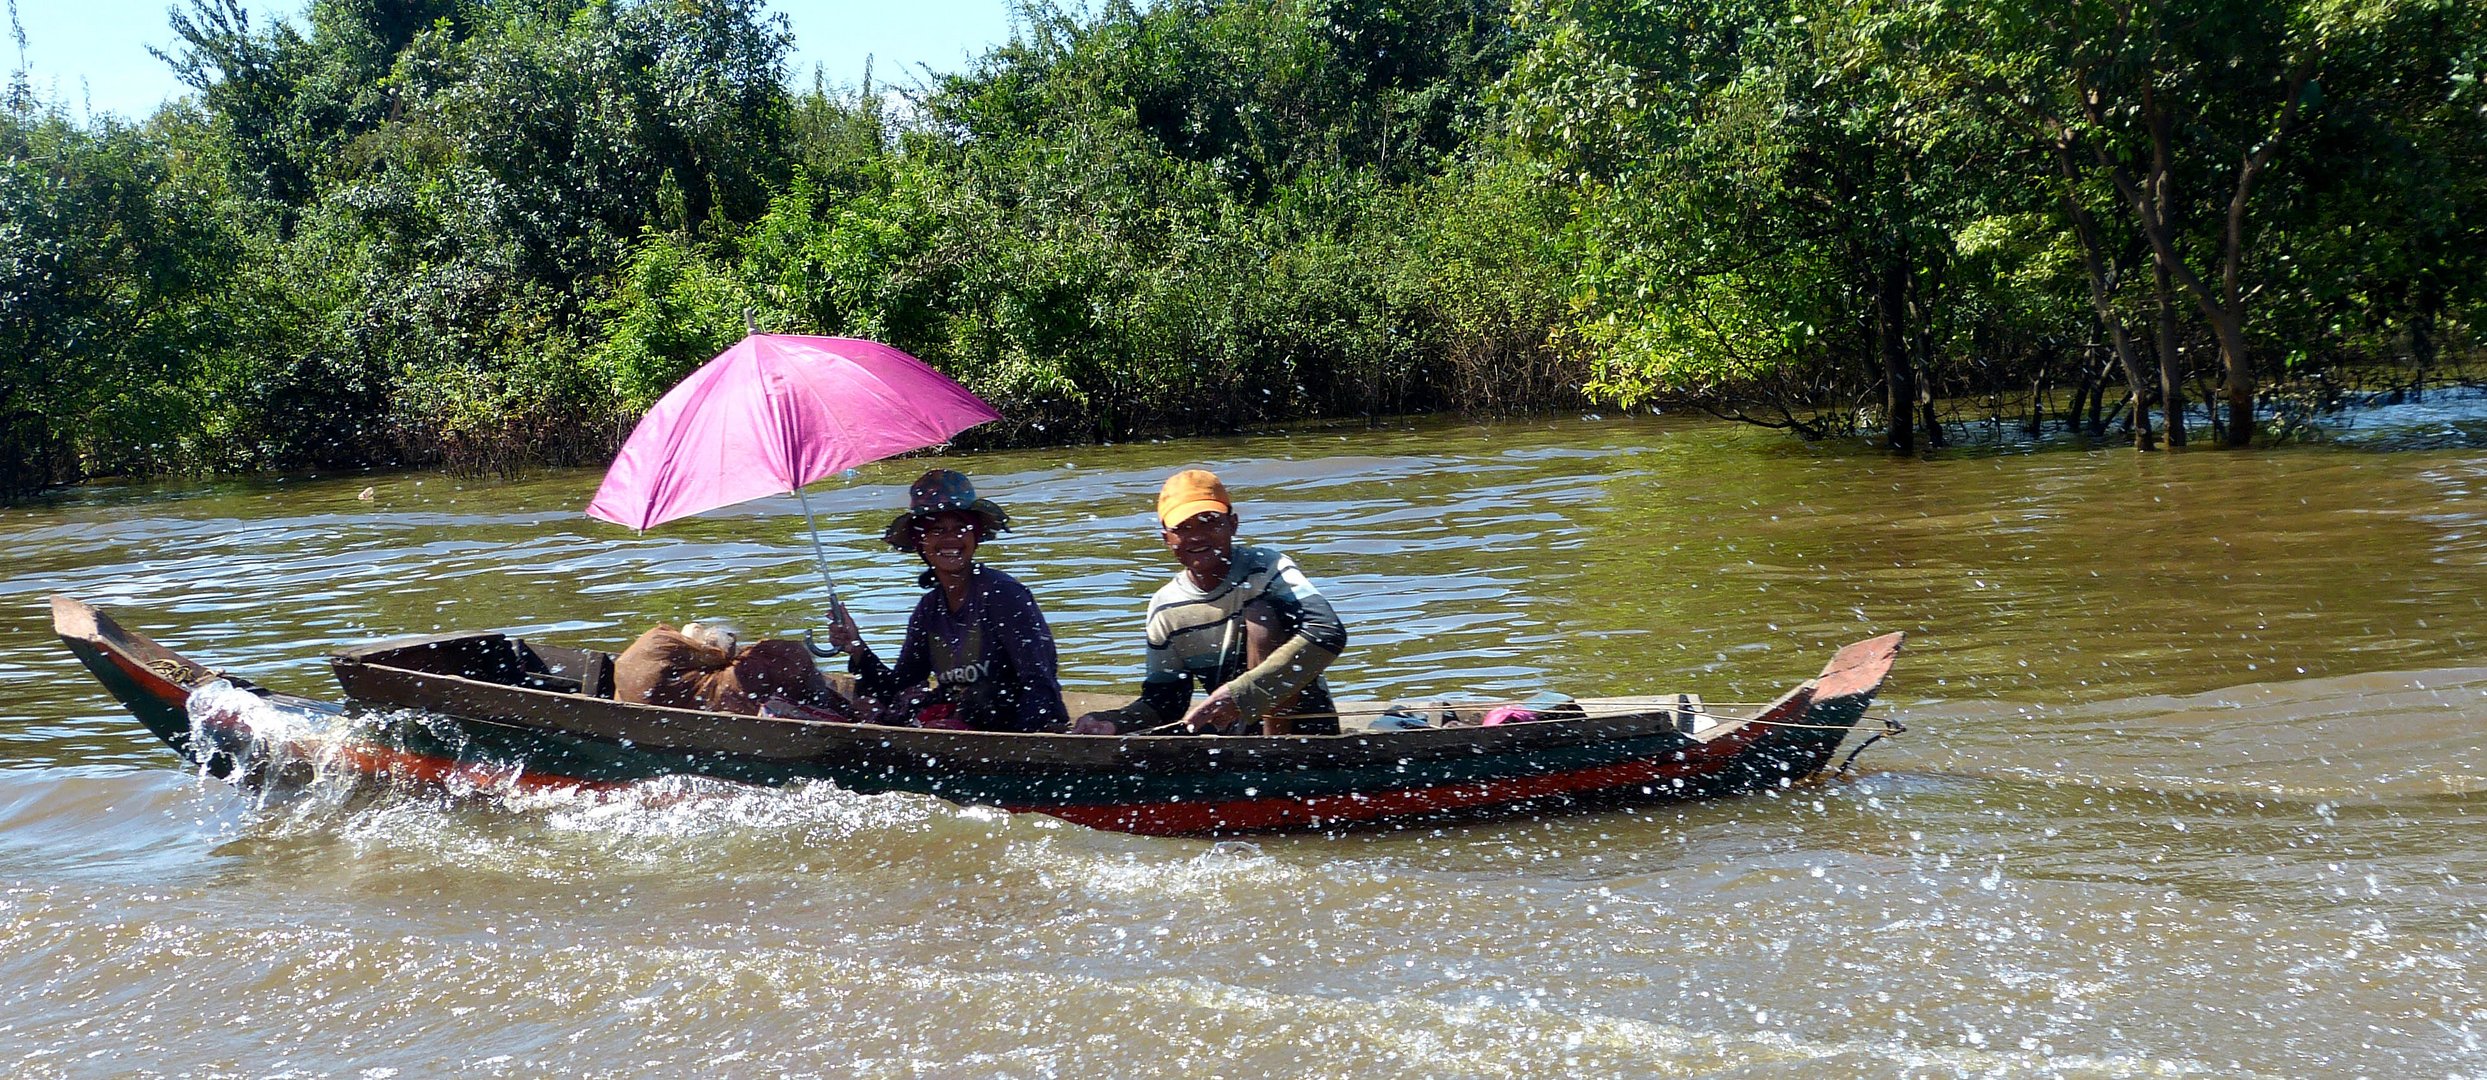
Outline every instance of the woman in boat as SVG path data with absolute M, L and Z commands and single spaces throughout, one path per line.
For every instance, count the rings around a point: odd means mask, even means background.
M 884 663 L 863 639 L 842 604 L 832 613 L 828 635 L 831 645 L 848 654 L 860 695 L 880 722 L 993 731 L 1063 730 L 1068 724 L 1057 676 L 1057 651 L 1049 627 L 1029 590 L 1012 577 L 974 561 L 978 545 L 1008 528 L 1008 515 L 998 504 L 979 496 L 969 478 L 955 470 L 929 470 L 911 486 L 909 509 L 895 518 L 882 537 L 894 548 L 919 554 L 927 568 L 919 580 L 928 590 L 911 615 L 895 663 Z

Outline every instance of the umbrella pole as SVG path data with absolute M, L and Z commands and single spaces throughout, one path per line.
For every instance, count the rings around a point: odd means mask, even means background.
M 834 621 L 839 605 L 834 582 L 831 577 L 815 520 L 808 502 L 808 497 L 801 486 L 796 486 L 795 491 L 803 507 L 817 562 L 830 602 L 830 618 Z M 840 655 L 839 650 L 822 648 L 819 644 L 813 631 L 807 629 L 804 634 L 805 646 L 816 658 L 826 659 Z
M 833 611 L 838 604 L 836 587 L 830 574 L 819 532 L 805 493 L 800 486 L 795 491 L 804 510 L 816 559 Z
M 811 517 L 811 495 L 804 495 L 802 486 L 797 484 L 792 496 L 803 502 L 803 524 L 811 528 L 811 558 L 821 566 L 821 587 L 828 589 L 828 617 L 835 621 L 838 616 L 838 583 L 828 579 L 828 550 L 821 546 L 821 523 Z M 810 650 L 814 657 L 836 657 L 839 649 L 822 649 L 821 642 L 809 629 L 803 632 L 803 646 Z

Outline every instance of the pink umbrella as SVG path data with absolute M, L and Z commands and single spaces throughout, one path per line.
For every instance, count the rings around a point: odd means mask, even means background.
M 618 454 L 586 511 L 590 516 L 638 529 L 759 497 L 795 492 L 813 520 L 803 486 L 858 465 L 947 441 L 959 432 L 1001 415 L 957 383 L 904 352 L 869 340 L 754 333 L 692 373 L 665 395 L 641 420 Z M 830 581 L 815 522 L 812 537 L 825 583 Z

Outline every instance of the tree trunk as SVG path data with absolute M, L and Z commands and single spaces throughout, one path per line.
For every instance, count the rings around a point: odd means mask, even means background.
M 2255 378 L 2243 333 L 2241 313 L 2228 308 L 2207 312 L 2221 347 L 2224 374 L 2222 390 L 2227 403 L 2226 446 L 2240 448 L 2250 445 L 2254 429 Z
M 2049 390 L 2048 377 L 2055 358 L 2055 350 L 2052 344 L 2041 345 L 2037 364 L 2032 376 L 2029 393 L 2029 406 L 2026 421 L 2022 427 L 2023 433 L 2034 439 L 2043 434 L 2043 412 L 2046 394 Z
M 2156 349 L 2161 396 L 2169 447 L 2178 449 L 2186 445 L 2184 402 L 2179 365 L 2172 282 L 2168 264 L 2153 251 Z M 2156 203 L 2160 226 L 2168 229 L 2170 213 L 2168 153 L 2171 142 L 2167 132 L 2170 120 L 2165 109 L 2158 108 L 2155 95 L 2145 87 L 2144 98 L 2154 130 L 2152 168 L 2157 194 Z
M 2106 361 L 2102 362 L 2093 377 L 2094 390 L 2090 399 L 2087 428 L 2088 434 L 2095 438 L 2104 436 L 2107 426 L 2103 416 L 2105 387 L 2109 376 L 2115 368 L 2117 362 L 2111 355 Z
M 1920 379 L 1918 414 L 1926 439 L 1926 445 L 1930 448 L 1940 448 L 1948 445 L 1948 438 L 1943 429 L 1932 399 L 1930 381 Z
M 2150 420 L 2146 381 L 2134 352 L 2129 334 L 2120 320 L 2109 328 L 2116 347 L 2116 358 L 2126 375 L 2131 406 L 2130 423 L 2136 450 L 2154 451 L 2158 444 Z
M 2111 296 L 2118 274 L 2103 254 L 2102 242 L 2093 219 L 2079 201 L 2076 171 L 2071 161 L 2071 133 L 2063 132 L 2056 145 L 2059 166 L 2068 181 L 2064 193 L 2087 271 L 2094 314 L 2101 325 L 2108 331 L 2117 363 L 2125 370 L 2133 404 L 2132 427 L 2136 448 L 2147 452 L 2157 447 L 2149 421 L 2144 383 L 2133 349 L 2130 334 L 2121 317 L 2115 311 Z
M 2184 393 L 2180 359 L 2178 353 L 2175 305 L 2170 276 L 2165 266 L 2154 258 L 2154 268 L 2156 300 L 2155 325 L 2156 347 L 2167 444 L 2172 448 L 2185 447 L 2187 440 Z
M 2105 382 L 2108 372 L 2112 369 L 2111 365 L 2103 365 L 2098 373 L 2097 386 L 2090 400 L 2085 430 L 2086 434 L 2093 438 L 2103 437 L 2106 430 L 2106 424 L 2103 418 Z
M 2254 429 L 2255 374 L 2243 330 L 2245 311 L 2241 278 L 2247 213 L 2254 182 L 2291 129 L 2317 64 L 2313 57 L 2301 62 L 2287 82 L 2286 97 L 2266 138 L 2243 156 L 2226 210 L 2217 291 L 2178 256 L 2163 203 L 2170 184 L 2167 175 L 2168 145 L 2174 141 L 2163 111 L 2146 89 L 2142 105 L 2149 116 L 2153 149 L 2152 174 L 2137 184 L 2128 169 L 2112 160 L 2103 144 L 2092 149 L 2134 211 L 2158 261 L 2186 288 L 2210 322 L 2221 349 L 2223 380 L 2221 391 L 2228 404 L 2225 443 L 2231 447 L 2249 446 Z M 2092 121 L 2100 120 L 2093 108 Z
M 2410 379 L 2413 397 L 2422 392 L 2429 372 L 2435 363 L 2439 351 L 2434 330 L 2444 301 L 2443 291 L 2430 283 L 2420 285 L 2418 300 L 2414 305 L 2409 325 L 2413 368 Z
M 1906 265 L 1896 258 L 1887 256 L 1876 283 L 1877 327 L 1878 348 L 1885 368 L 1887 448 L 1899 453 L 1914 453 L 1914 431 L 1917 394 L 1913 366 L 1909 363 L 1904 333 Z
M 1933 350 L 1931 304 L 1926 292 L 1930 288 L 1939 288 L 1939 279 L 1942 269 L 1939 251 L 1929 251 L 1928 266 L 1923 274 L 1908 273 L 1905 277 L 1907 287 L 1905 308 L 1910 328 L 1908 334 L 1917 408 L 1926 446 L 1931 449 L 1944 447 L 1949 443 L 1933 404 L 1934 380 L 1928 375 L 1933 369 Z M 1937 279 L 1930 286 L 1926 280 L 1930 278 Z
M 2064 426 L 2067 433 L 2083 434 L 2082 418 L 2092 396 L 2097 391 L 2092 362 L 2099 348 L 2095 328 L 2089 341 L 2085 342 L 2074 365 L 2074 371 L 2080 377 L 2064 417 Z

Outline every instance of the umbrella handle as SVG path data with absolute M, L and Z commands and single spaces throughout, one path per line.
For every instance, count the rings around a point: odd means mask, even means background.
M 807 629 L 804 633 L 803 640 L 807 649 L 814 657 L 823 659 L 834 658 L 844 655 L 843 651 L 832 648 L 823 648 L 816 640 L 814 631 Z

